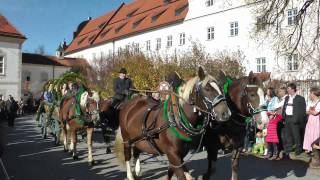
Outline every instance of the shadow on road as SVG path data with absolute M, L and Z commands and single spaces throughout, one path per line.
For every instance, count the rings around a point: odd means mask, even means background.
M 125 168 L 119 165 L 113 154 L 105 155 L 105 145 L 103 142 L 101 134 L 95 134 L 94 149 L 94 157 L 97 163 L 94 167 L 89 167 L 87 163 L 87 147 L 84 141 L 80 142 L 78 148 L 79 156 L 80 160 L 74 162 L 69 153 L 63 152 L 62 146 L 54 147 L 50 139 L 42 139 L 40 132 L 31 117 L 17 119 L 16 128 L 8 128 L 8 144 L 3 159 L 8 171 L 9 175 L 11 175 L 13 180 L 88 180 L 125 179 L 126 175 Z M 242 156 L 240 162 L 239 180 L 255 179 L 259 180 L 266 179 L 290 179 L 290 177 L 298 178 L 305 177 L 308 169 L 307 164 L 301 162 L 288 160 L 276 161 L 270 161 L 248 156 Z M 166 175 L 167 165 L 161 164 L 157 158 L 152 158 L 144 155 L 141 160 L 143 162 L 141 166 L 142 172 L 140 179 L 152 180 L 159 179 Z M 204 152 L 187 165 L 192 175 L 196 179 L 201 179 L 201 175 L 206 171 L 207 162 Z M 231 178 L 230 157 L 225 156 L 218 159 L 216 173 L 212 179 L 222 180 Z

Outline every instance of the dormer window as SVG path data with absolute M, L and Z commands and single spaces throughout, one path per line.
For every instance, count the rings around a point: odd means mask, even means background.
M 82 38 L 82 39 L 78 41 L 78 45 L 79 45 L 88 37 L 86 37 Z
M 128 22 L 121 24 L 119 27 L 115 29 L 115 32 L 118 33 L 127 23 Z
M 110 28 L 100 34 L 101 39 L 102 38 L 112 29 Z
M 88 40 L 90 42 L 94 39 L 95 35 L 91 36 Z
M 170 0 L 163 0 L 164 5 L 165 4 L 168 4 L 172 1 Z
M 98 26 L 101 30 L 107 22 L 104 22 L 102 23 Z
M 178 6 L 175 11 L 175 16 L 177 16 L 181 15 L 181 14 L 188 6 L 188 4 L 184 4 L 179 7 L 180 6 Z
M 164 12 L 168 9 L 164 9 L 156 13 L 152 16 L 152 22 L 155 22 L 163 13 L 164 15 Z
M 133 23 L 133 28 L 135 28 L 147 17 L 145 16 L 141 18 L 140 18 L 136 21 Z
M 129 18 L 133 16 L 135 12 L 138 12 L 136 11 L 140 8 L 137 8 L 131 11 L 127 14 L 127 18 Z

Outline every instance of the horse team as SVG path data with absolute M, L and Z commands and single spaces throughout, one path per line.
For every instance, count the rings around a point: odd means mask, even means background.
M 84 128 L 87 134 L 88 154 L 88 161 L 90 165 L 94 164 L 92 153 L 92 136 L 95 125 L 100 124 L 105 124 L 117 130 L 117 136 L 115 142 L 115 151 L 118 158 L 124 161 L 127 171 L 127 179 L 132 180 L 139 176 L 140 170 L 139 154 L 143 152 L 156 155 L 166 155 L 169 161 L 169 165 L 166 179 L 170 179 L 174 175 L 180 180 L 184 180 L 191 177 L 185 165 L 184 158 L 193 145 L 197 147 L 205 146 L 208 156 L 208 169 L 202 178 L 209 179 L 213 173 L 217 159 L 218 151 L 221 147 L 227 146 L 232 148 L 232 179 L 236 180 L 238 176 L 239 159 L 248 123 L 258 119 L 263 121 L 267 118 L 267 114 L 261 106 L 264 98 L 263 83 L 251 72 L 248 76 L 237 79 L 232 79 L 228 77 L 221 71 L 216 78 L 208 74 L 200 66 L 196 76 L 184 82 L 177 73 L 171 73 L 169 79 L 170 89 L 159 93 L 167 94 L 164 101 L 154 99 L 150 96 L 140 94 L 123 103 L 117 108 L 111 107 L 111 99 L 100 100 L 95 92 L 88 90 L 82 94 L 79 102 L 74 95 L 63 99 L 57 112 L 59 125 L 64 137 L 64 151 L 70 150 L 74 159 L 78 159 L 77 152 L 77 131 Z M 76 104 L 80 102 L 81 117 L 77 116 L 76 109 Z M 130 160 L 133 155 L 135 168 L 131 169 Z M 67 137 L 71 135 L 71 142 L 69 147 Z M 107 132 L 104 126 L 103 133 Z

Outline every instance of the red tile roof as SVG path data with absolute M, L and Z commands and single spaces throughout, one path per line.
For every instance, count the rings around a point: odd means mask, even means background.
M 124 37 L 130 35 L 152 29 L 171 24 L 184 20 L 188 11 L 188 0 L 172 0 L 166 4 L 163 0 L 136 0 L 129 4 L 123 4 L 117 9 L 95 19 L 91 20 L 87 23 L 76 37 L 72 41 L 66 49 L 64 53 L 69 54 L 75 52 L 97 45 L 109 42 L 115 39 L 119 39 Z M 152 21 L 152 16 L 159 15 L 156 20 Z M 135 24 L 139 21 L 142 21 L 137 24 Z
M 66 58 L 60 59 L 54 56 L 49 56 L 37 54 L 27 53 L 22 53 L 22 63 L 35 64 L 45 65 L 62 66 L 70 67 L 77 66 L 88 66 L 88 64 L 86 60 L 81 58 Z
M 6 36 L 18 38 L 26 39 L 24 35 L 23 35 L 8 21 L 4 16 L 0 14 L 0 36 L 3 35 L 1 36 Z

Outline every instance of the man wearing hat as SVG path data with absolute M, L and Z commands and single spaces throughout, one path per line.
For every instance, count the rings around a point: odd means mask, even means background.
M 121 68 L 119 72 L 119 77 L 115 78 L 113 81 L 113 89 L 115 94 L 112 99 L 112 106 L 115 107 L 125 100 L 129 98 L 131 94 L 131 90 L 129 89 L 134 89 L 133 83 L 131 79 L 127 77 L 127 71 L 125 68 Z

